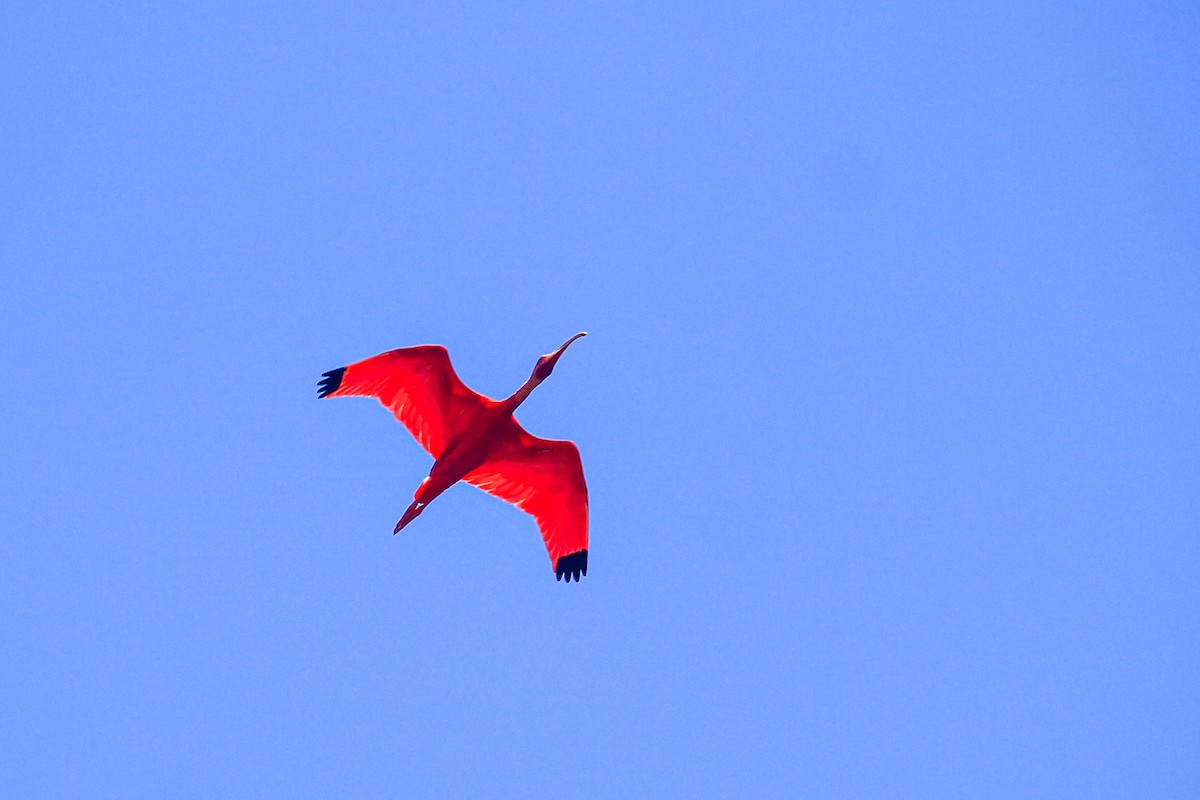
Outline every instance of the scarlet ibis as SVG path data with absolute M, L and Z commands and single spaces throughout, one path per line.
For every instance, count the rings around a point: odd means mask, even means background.
M 396 534 L 418 516 L 431 501 L 460 479 L 518 507 L 535 518 L 558 580 L 577 581 L 588 572 L 588 498 L 579 451 L 573 442 L 538 438 L 525 431 L 512 413 L 551 372 L 569 345 L 587 334 L 581 331 L 551 353 L 540 357 L 526 382 L 511 397 L 499 402 L 472 391 L 457 377 L 444 346 L 427 345 L 395 349 L 325 373 L 318 384 L 318 397 L 373 396 L 389 409 L 435 460 L 430 472 L 416 490 L 413 501 L 394 528 Z

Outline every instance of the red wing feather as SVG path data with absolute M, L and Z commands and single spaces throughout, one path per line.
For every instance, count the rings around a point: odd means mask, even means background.
M 558 578 L 579 579 L 587 570 L 588 524 L 588 499 L 579 452 L 573 442 L 541 439 L 526 432 L 514 421 L 515 433 L 479 467 L 466 475 L 463 480 L 491 494 L 515 505 L 535 518 Z
M 493 402 L 466 387 L 456 374 L 450 362 L 446 348 L 438 345 L 426 345 L 389 351 L 324 374 L 319 390 L 319 397 L 373 396 L 389 409 L 427 451 L 436 458 L 441 454 L 460 420 L 472 418 L 485 403 Z

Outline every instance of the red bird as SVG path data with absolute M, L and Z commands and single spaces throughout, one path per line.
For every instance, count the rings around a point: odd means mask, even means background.
M 468 389 L 454 372 L 445 346 L 429 345 L 397 349 L 324 373 L 318 385 L 318 397 L 373 396 L 385 405 L 435 459 L 430 472 L 417 489 L 413 501 L 395 527 L 395 534 L 417 517 L 432 500 L 461 479 L 534 515 L 558 579 L 577 580 L 587 574 L 588 538 L 588 496 L 578 449 L 572 442 L 542 439 L 529 434 L 514 418 L 513 412 L 551 372 L 568 346 L 586 333 L 578 333 L 553 352 L 539 358 L 530 377 L 512 396 L 500 402 Z

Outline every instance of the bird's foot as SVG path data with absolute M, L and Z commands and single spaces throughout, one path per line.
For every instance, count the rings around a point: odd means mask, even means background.
M 397 534 L 408 524 L 422 512 L 426 504 L 414 501 L 409 507 L 394 528 L 393 535 Z

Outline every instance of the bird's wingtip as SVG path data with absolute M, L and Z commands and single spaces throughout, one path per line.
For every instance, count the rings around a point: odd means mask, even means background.
M 561 581 L 565 578 L 569 584 L 573 578 L 577 583 L 587 573 L 588 551 L 584 549 L 559 558 L 555 564 L 556 580 Z
M 334 392 L 340 387 L 346 368 L 342 367 L 324 373 L 322 378 L 318 383 L 318 398 L 322 399 L 327 397 Z

